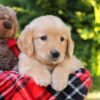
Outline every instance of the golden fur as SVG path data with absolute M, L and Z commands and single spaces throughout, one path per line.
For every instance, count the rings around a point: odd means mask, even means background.
M 73 72 L 82 67 L 83 67 L 80 61 L 74 56 L 73 55 L 74 44 L 71 37 L 70 31 L 60 18 L 50 15 L 46 15 L 48 16 L 42 16 L 37 18 L 27 25 L 23 31 L 22 31 L 21 35 L 18 40 L 18 42 L 17 42 L 19 47 L 22 52 L 19 57 L 19 61 L 18 66 L 19 64 L 19 69 L 20 73 L 27 74 L 31 76 L 32 76 L 36 83 L 42 86 L 46 86 L 50 84 L 51 84 L 52 88 L 56 90 L 57 91 L 62 91 L 67 85 L 69 74 Z M 55 51 L 59 52 L 59 56 L 57 59 L 53 59 L 51 54 L 52 50 L 53 52 Z M 45 39 L 46 40 L 41 39 L 41 37 Z

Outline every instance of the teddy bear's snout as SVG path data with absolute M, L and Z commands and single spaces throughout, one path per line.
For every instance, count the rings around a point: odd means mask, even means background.
M 7 21 L 4 21 L 3 24 L 4 28 L 7 29 L 12 29 L 12 25 L 11 22 Z

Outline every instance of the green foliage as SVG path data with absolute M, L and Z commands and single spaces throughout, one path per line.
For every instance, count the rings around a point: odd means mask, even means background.
M 98 92 L 100 92 L 100 80 L 99 76 L 92 77 L 93 81 L 92 82 L 92 88 L 90 88 L 90 92 L 95 92 L 93 91 Z M 95 98 L 95 100 L 96 100 L 96 99 Z
M 27 25 L 30 21 L 39 16 L 49 14 L 55 15 L 60 17 L 72 30 L 72 35 L 73 39 L 75 42 L 75 55 L 77 55 L 83 62 L 84 66 L 88 68 L 91 71 L 92 75 L 100 75 L 100 0 L 62 0 L 0 0 L 0 4 L 7 5 L 5 6 L 10 6 L 14 9 L 16 10 L 18 17 L 21 29 L 23 29 L 25 25 Z

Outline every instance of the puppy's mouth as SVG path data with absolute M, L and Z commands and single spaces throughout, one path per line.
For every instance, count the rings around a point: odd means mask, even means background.
M 61 63 L 60 59 L 55 59 L 47 57 L 46 58 L 38 59 L 37 60 L 45 65 L 51 66 L 54 67 Z
M 60 54 L 60 56 L 55 58 L 56 57 L 53 57 L 49 54 L 48 54 L 44 56 L 37 56 L 36 59 L 43 64 L 46 65 L 53 67 L 55 67 L 60 64 L 63 60 L 63 58 Z
M 49 58 L 51 59 L 48 59 L 48 62 L 55 64 L 59 63 L 60 61 L 59 57 L 58 59 L 53 58 Z
M 61 63 L 62 62 L 60 62 L 56 60 L 48 60 L 48 62 L 47 60 L 45 64 L 54 68 L 55 67 Z
M 56 59 L 51 57 L 46 57 L 49 59 L 45 59 L 45 63 L 49 66 L 56 66 L 61 63 L 62 59 L 61 61 L 60 57 Z

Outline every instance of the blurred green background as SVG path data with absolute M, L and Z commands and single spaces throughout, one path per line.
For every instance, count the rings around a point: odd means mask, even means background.
M 12 7 L 17 13 L 18 18 L 21 29 L 22 30 L 30 21 L 39 16 L 44 15 L 50 14 L 58 16 L 71 28 L 72 32 L 72 37 L 75 42 L 75 54 L 83 63 L 85 67 L 89 69 L 93 78 L 93 85 L 91 89 L 91 91 L 100 91 L 100 77 L 99 79 L 100 73 L 100 0 L 0 0 L 0 4 L 4 4 L 3 5 Z

